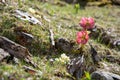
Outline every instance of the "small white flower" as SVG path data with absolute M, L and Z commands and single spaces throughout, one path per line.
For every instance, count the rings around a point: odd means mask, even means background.
M 29 8 L 29 11 L 34 14 L 37 12 L 32 8 Z
M 55 58 L 55 61 L 59 62 L 59 59 L 57 58 Z
M 63 53 L 62 55 L 61 53 L 61 57 L 65 57 L 67 55 Z
M 63 64 L 65 64 L 69 62 L 70 60 L 70 59 L 67 55 L 63 53 L 62 55 L 61 53 L 61 57 L 57 58 L 55 58 L 55 61 L 59 62 Z

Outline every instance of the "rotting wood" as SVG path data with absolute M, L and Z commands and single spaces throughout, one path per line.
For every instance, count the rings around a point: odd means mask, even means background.
M 23 69 L 25 69 L 25 71 L 32 75 L 39 74 L 37 75 L 42 75 L 42 72 L 31 68 L 32 67 L 24 66 L 23 65 Z
M 29 52 L 28 49 L 12 41 L 5 37 L 1 36 L 0 37 L 0 48 L 4 49 L 4 50 L 10 54 L 10 55 L 19 59 L 25 60 L 25 61 L 35 67 L 37 67 L 37 66 L 32 60 L 32 56 Z
M 10 55 L 14 55 L 13 56 L 18 58 L 23 59 L 27 57 L 31 57 L 31 56 L 28 50 L 24 47 L 12 41 L 5 37 L 0 36 L 0 48 L 1 48 L 10 53 Z
M 34 38 L 34 36 L 33 35 L 28 33 L 27 31 L 22 28 L 24 27 L 18 27 L 14 28 L 14 31 L 16 35 L 17 39 L 17 40 L 19 43 L 20 44 L 24 46 L 27 45 L 31 44 Z

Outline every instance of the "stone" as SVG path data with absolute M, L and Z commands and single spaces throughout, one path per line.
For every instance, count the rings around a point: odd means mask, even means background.
M 116 74 L 110 72 L 100 71 L 96 71 L 91 74 L 91 79 L 94 80 L 120 80 L 120 76 Z
M 120 5 L 120 0 L 112 0 L 113 3 L 118 4 Z
M 83 63 L 84 61 L 84 56 L 80 57 L 78 57 L 71 60 L 70 65 L 69 63 L 67 67 L 68 73 L 69 73 L 77 79 L 79 79 L 83 76 L 85 68 Z
M 92 73 L 91 76 L 91 80 L 115 80 L 112 78 L 113 77 L 101 71 L 96 71 Z
M 42 23 L 36 18 L 32 16 L 26 12 L 21 11 L 19 10 L 15 10 L 15 15 L 14 16 L 21 19 L 21 20 L 28 21 L 33 24 L 37 24 L 42 25 Z
M 75 3 L 76 3 L 80 0 L 63 0 L 61 1 L 65 1 L 65 2 L 70 4 Z
M 55 41 L 55 47 L 60 50 L 65 52 L 69 52 L 68 53 L 72 51 L 74 43 L 73 43 L 68 40 L 64 38 L 59 38 L 59 39 Z
M 111 76 L 113 76 L 111 77 L 115 80 L 120 80 L 120 76 L 119 75 L 107 72 L 106 73 Z
M 1 47 L 0 49 L 0 62 L 5 58 L 8 56 L 10 56 L 8 52 L 4 51 Z
M 94 63 L 94 64 L 98 64 L 98 63 L 100 60 L 100 56 L 98 56 L 98 53 L 92 45 L 90 42 L 89 44 L 91 48 L 91 56 Z
M 114 48 L 120 49 L 120 39 L 119 38 L 120 34 L 119 33 L 115 33 L 119 31 L 119 29 L 115 29 L 115 30 L 112 28 L 106 28 L 106 29 L 100 26 L 98 26 L 96 25 L 94 29 L 90 30 L 91 32 L 89 35 L 90 37 L 95 39 L 99 39 L 99 43 L 100 42 L 108 46 L 109 44 L 109 47 Z

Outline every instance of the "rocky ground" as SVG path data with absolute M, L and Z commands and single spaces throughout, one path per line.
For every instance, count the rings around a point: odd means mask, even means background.
M 57 1 L 45 2 L 30 0 L 21 1 L 17 0 L 12 0 L 14 1 L 10 1 L 3 3 L 2 1 L 0 4 L 0 11 L 1 15 L 0 16 L 0 80 L 70 80 L 80 78 L 83 80 L 120 80 L 120 42 L 120 17 L 119 19 L 120 13 L 120 6 L 109 4 L 101 7 L 95 6 L 87 6 L 84 8 L 77 9 L 75 4 L 66 4 L 65 2 Z M 82 17 L 92 17 L 95 19 L 96 23 L 95 22 L 96 28 L 93 30 L 91 30 L 89 43 L 86 44 L 84 50 L 82 54 L 80 54 L 78 45 L 76 42 L 76 32 L 80 31 L 81 27 L 79 26 L 79 22 Z M 91 74 L 91 79 L 89 78 Z M 81 55 L 84 54 L 84 57 Z

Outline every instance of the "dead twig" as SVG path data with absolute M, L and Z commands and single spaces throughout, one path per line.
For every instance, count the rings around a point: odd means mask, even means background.
M 52 29 L 49 29 L 50 34 L 50 38 L 51 48 L 53 48 L 54 50 L 55 46 L 54 35 Z

